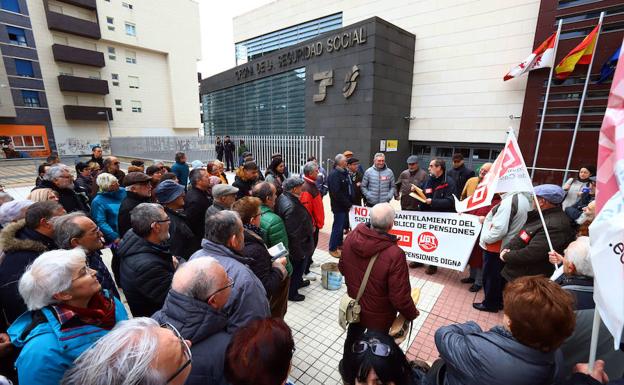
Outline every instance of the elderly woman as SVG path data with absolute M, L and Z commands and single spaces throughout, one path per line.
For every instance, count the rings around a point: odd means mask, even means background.
M 29 310 L 18 318 L 8 330 L 12 343 L 21 350 L 15 364 L 20 384 L 56 385 L 60 382 L 66 370 L 72 366 L 75 359 L 84 351 L 113 328 L 117 322 L 128 319 L 127 314 L 122 303 L 107 292 L 102 290 L 95 271 L 86 264 L 86 256 L 80 248 L 69 250 L 55 250 L 44 253 L 32 263 L 19 281 L 19 291 Z
M 107 244 L 113 243 L 118 244 L 121 238 L 118 229 L 118 216 L 121 203 L 126 195 L 126 191 L 120 188 L 119 183 L 117 178 L 111 174 L 107 173 L 101 173 L 96 180 L 99 190 L 92 202 L 91 215 L 94 221 L 99 227 L 103 234 Z
M 595 304 L 593 298 L 593 279 L 594 275 L 590 257 L 590 244 L 589 237 L 585 236 L 580 236 L 575 241 L 570 243 L 566 249 L 563 256 L 554 251 L 549 252 L 549 259 L 551 263 L 556 264 L 563 263 L 564 274 L 555 281 L 564 289 L 569 291 L 575 298 L 576 310 L 595 309 Z
M 0 208 L 0 229 L 9 224 L 15 222 L 24 218 L 27 208 L 35 202 L 30 200 L 14 201 L 5 202 Z
M 213 160 L 213 161 L 208 163 L 207 165 L 207 169 L 210 175 L 214 176 L 218 176 L 223 184 L 228 184 L 228 181 L 226 176 L 224 172 L 224 165 L 221 161 L 217 160 Z
M 52 200 L 55 201 L 59 201 L 59 196 L 57 192 L 49 188 L 43 188 L 34 190 L 28 195 L 27 199 L 35 202 L 39 202 Z

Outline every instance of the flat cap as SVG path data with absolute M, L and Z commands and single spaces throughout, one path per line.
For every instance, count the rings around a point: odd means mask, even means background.
M 151 181 L 151 177 L 141 172 L 129 172 L 123 179 L 124 186 L 129 186 L 140 183 L 145 183 Z
M 226 195 L 230 195 L 238 193 L 239 189 L 230 185 L 224 184 L 218 184 L 212 187 L 212 196 L 215 198 L 221 197 Z
M 416 155 L 412 155 L 407 158 L 407 164 L 411 164 L 418 163 L 418 157 Z
M 551 184 L 545 184 L 534 187 L 534 191 L 536 196 L 541 197 L 546 200 L 553 204 L 558 204 L 562 203 L 565 198 L 565 192 L 560 186 Z
M 347 164 L 350 165 L 350 164 L 359 163 L 359 159 L 355 158 L 351 158 L 347 160 Z

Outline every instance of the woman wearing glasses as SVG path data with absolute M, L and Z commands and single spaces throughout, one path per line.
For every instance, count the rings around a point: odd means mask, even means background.
M 20 384 L 58 384 L 66 371 L 80 354 L 108 332 L 120 321 L 129 318 L 122 303 L 106 291 L 102 291 L 95 271 L 87 266 L 85 253 L 79 248 L 70 250 L 56 250 L 47 252 L 38 257 L 22 276 L 19 283 L 19 291 L 29 310 L 18 318 L 9 328 L 8 333 L 14 346 L 22 349 L 15 365 L 17 369 Z

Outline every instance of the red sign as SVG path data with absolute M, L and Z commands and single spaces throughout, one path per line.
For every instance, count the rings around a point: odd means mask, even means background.
M 420 248 L 425 252 L 432 252 L 436 250 L 438 246 L 438 241 L 436 237 L 433 233 L 429 232 L 422 232 L 418 237 L 417 241 Z
M 391 229 L 389 233 L 396 236 L 398 240 L 398 244 L 399 246 L 408 247 L 412 247 L 412 244 L 413 234 L 411 231 L 407 231 Z

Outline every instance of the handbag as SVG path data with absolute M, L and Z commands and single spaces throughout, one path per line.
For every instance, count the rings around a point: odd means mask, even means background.
M 399 313 L 393 322 L 389 330 L 389 335 L 394 339 L 396 344 L 399 345 L 402 343 L 411 331 L 412 321 L 408 321 L 403 315 Z M 420 288 L 412 288 L 411 292 L 411 296 L 415 304 L 418 302 L 420 295 Z
M 360 322 L 360 316 L 361 308 L 359 301 L 365 290 L 373 265 L 379 254 L 379 252 L 373 256 L 369 262 L 365 273 L 356 297 L 355 300 L 348 295 L 348 292 L 343 295 L 339 304 L 339 310 L 338 321 L 340 326 L 345 330 L 349 324 L 358 323 Z

